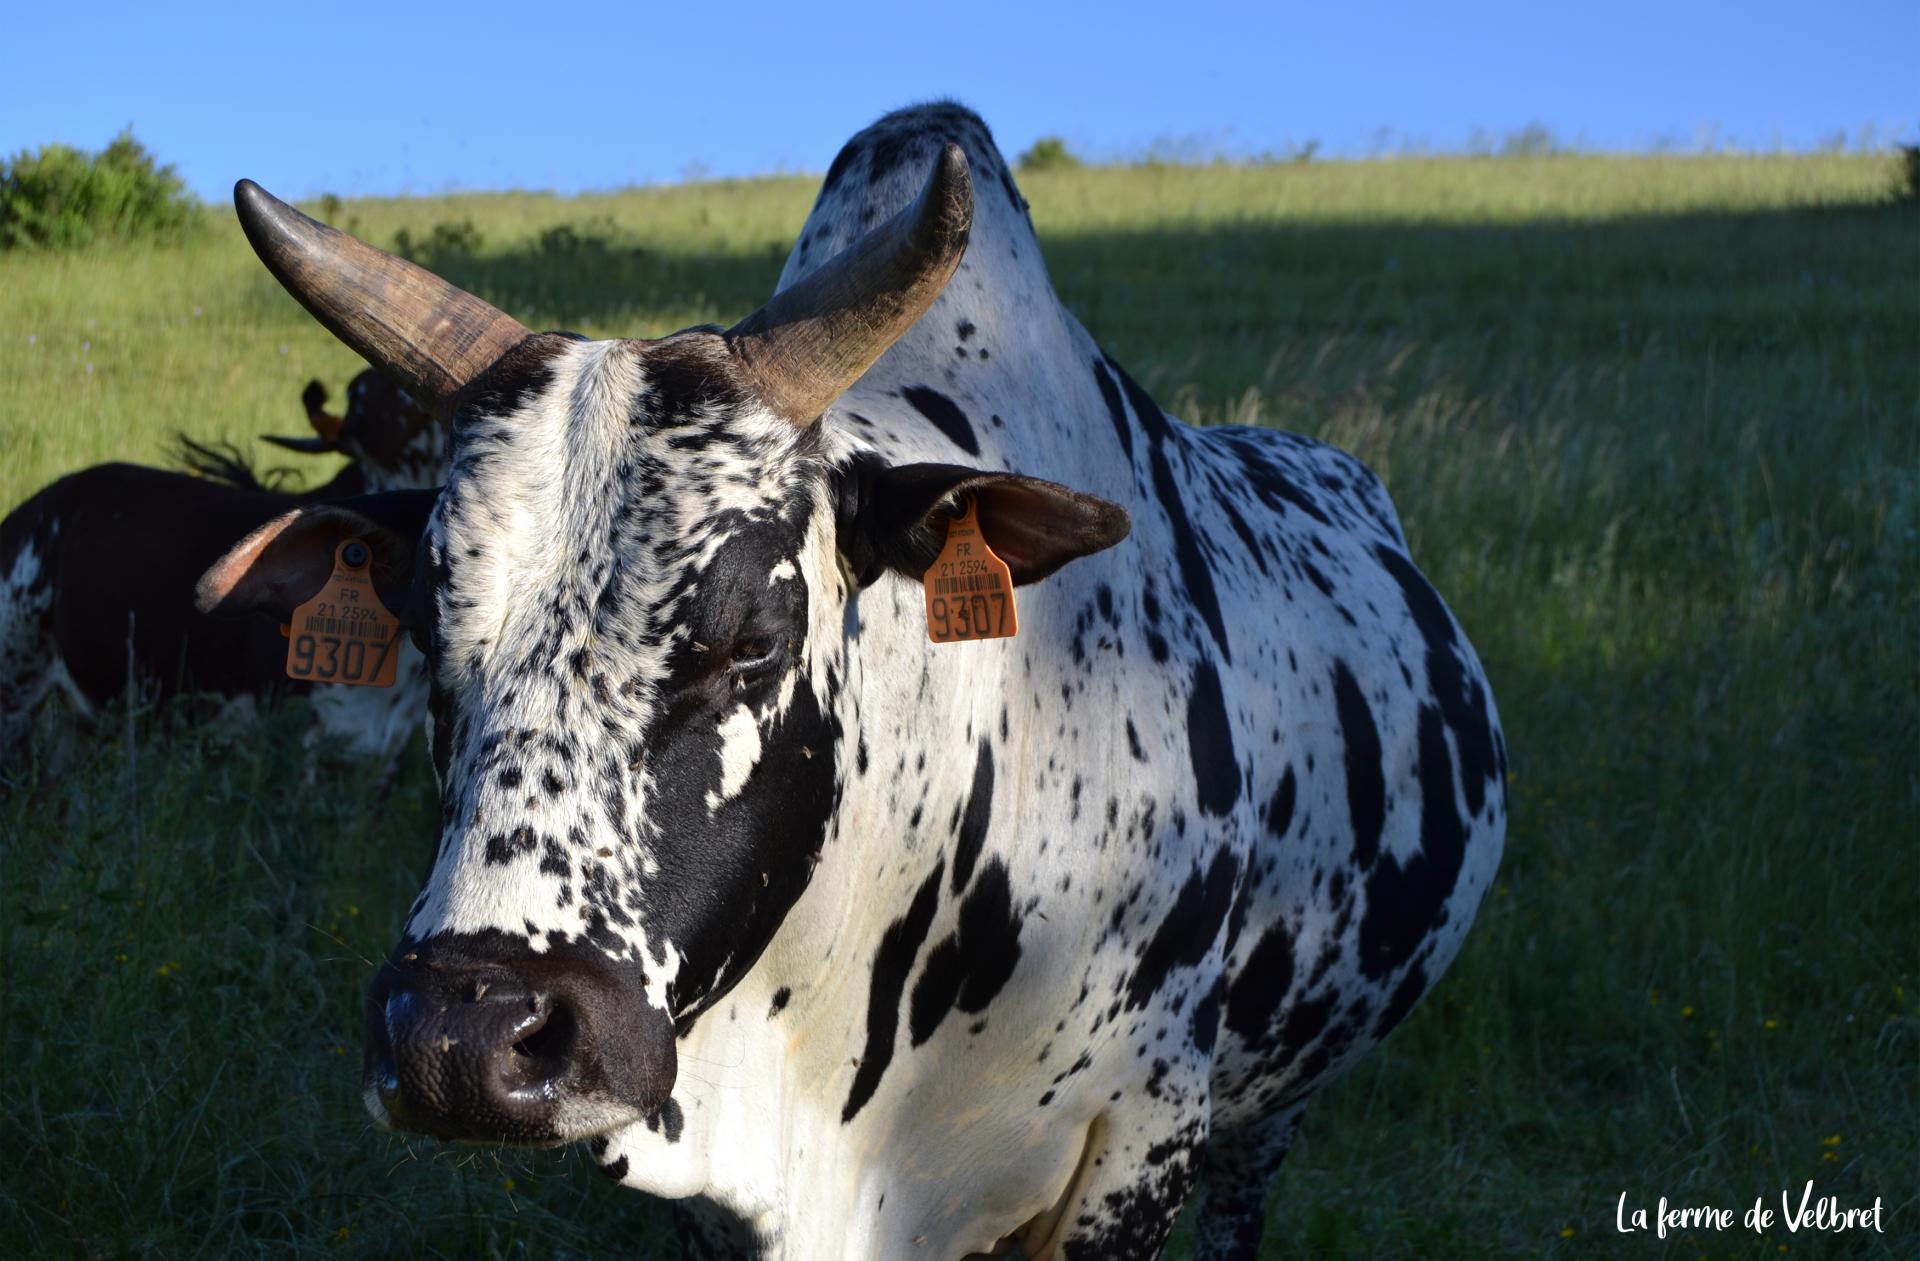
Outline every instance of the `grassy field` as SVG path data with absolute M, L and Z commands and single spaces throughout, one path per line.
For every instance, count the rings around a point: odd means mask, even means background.
M 1313 1107 L 1274 1200 L 1266 1257 L 1912 1257 L 1920 1235 L 1920 208 L 1889 205 L 1893 162 L 1863 158 L 1555 159 L 1411 160 L 1273 168 L 1100 168 L 1024 180 L 1061 297 L 1146 385 L 1188 419 L 1276 424 L 1354 449 L 1387 478 L 1421 563 L 1467 626 L 1493 677 L 1515 766 L 1506 866 L 1458 964 L 1405 1028 Z M 179 710 L 113 714 L 79 740 L 46 714 L 37 756 L 68 762 L 57 783 L 20 764 L 0 816 L 0 1248 L 7 1256 L 673 1257 L 661 1212 L 564 1155 L 445 1149 L 372 1132 L 355 1096 L 360 994 L 424 870 L 435 804 L 421 757 L 381 799 L 367 767 L 304 767 L 299 712 L 213 723 Z M 0 507 L 65 471 L 107 458 L 157 459 L 172 429 L 237 439 L 298 426 L 297 391 L 312 374 L 339 388 L 358 365 L 272 285 L 226 219 L 188 246 L 0 257 Z M 524 194 L 345 204 L 336 219 L 385 245 L 402 231 L 438 268 L 536 326 L 639 335 L 739 317 L 767 295 L 815 185 L 793 178 L 563 198 Z M 1852 1207 L 1884 1201 L 1885 1235 L 1740 1230 L 1747 1205 L 1808 1181 Z M 1631 1208 L 1669 1200 L 1734 1208 L 1736 1229 L 1657 1241 L 1613 1231 L 1620 1194 Z

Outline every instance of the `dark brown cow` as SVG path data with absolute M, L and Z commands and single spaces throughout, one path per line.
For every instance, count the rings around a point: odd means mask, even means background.
M 23 736 L 34 708 L 52 691 L 64 692 L 83 714 L 127 690 L 130 664 L 143 694 L 162 699 L 187 691 L 265 697 L 312 690 L 321 730 L 345 737 L 359 752 L 393 754 L 423 713 L 425 692 L 417 655 L 405 645 L 396 687 L 376 690 L 295 684 L 284 676 L 286 644 L 272 618 L 211 618 L 193 609 L 194 580 L 241 535 L 303 503 L 438 483 L 443 433 L 426 412 L 383 376 L 370 368 L 353 380 L 345 418 L 325 414 L 325 388 L 313 381 L 302 395 L 316 437 L 269 439 L 292 450 L 347 453 L 354 461 L 317 490 L 289 494 L 271 476 L 263 481 L 234 449 L 180 439 L 179 455 L 188 472 L 112 462 L 67 475 L 32 496 L 0 521 L 0 756 L 10 753 Z

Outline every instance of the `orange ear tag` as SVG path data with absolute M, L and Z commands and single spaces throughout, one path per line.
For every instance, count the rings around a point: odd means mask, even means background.
M 361 539 L 349 539 L 338 546 L 332 575 L 316 595 L 295 609 L 290 624 L 281 628 L 289 643 L 285 670 L 289 678 L 306 681 L 390 688 L 395 683 L 401 625 L 380 601 L 370 576 L 371 550 Z
M 328 442 L 336 442 L 344 426 L 344 418 L 337 416 L 317 408 L 308 413 L 309 423 L 319 437 Z
M 929 639 L 937 644 L 1015 636 L 1019 628 L 1010 566 L 990 550 L 978 526 L 976 502 L 969 496 L 964 514 L 949 521 L 945 544 L 933 566 L 923 575 Z

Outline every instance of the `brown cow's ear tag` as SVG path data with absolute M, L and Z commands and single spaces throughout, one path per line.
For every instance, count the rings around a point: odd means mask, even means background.
M 933 566 L 923 575 L 929 639 L 937 644 L 1015 636 L 1019 627 L 1010 567 L 989 548 L 979 528 L 976 503 L 970 495 L 963 515 L 949 522 L 945 544 Z
M 309 423 L 319 437 L 328 443 L 337 442 L 344 425 L 344 418 L 327 412 L 321 408 L 316 408 L 308 412 Z
M 296 680 L 389 688 L 395 683 L 401 623 L 380 601 L 370 575 L 371 550 L 361 539 L 349 539 L 338 546 L 332 575 L 317 594 L 295 609 L 290 624 L 281 628 L 288 639 L 287 675 Z

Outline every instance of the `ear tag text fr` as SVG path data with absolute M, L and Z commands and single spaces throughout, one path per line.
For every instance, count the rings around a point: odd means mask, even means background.
M 280 628 L 288 639 L 287 676 L 296 680 L 364 686 L 391 687 L 395 683 L 401 623 L 379 600 L 370 575 L 371 550 L 362 540 L 350 538 L 337 548 L 332 575 L 318 593 L 295 609 L 290 623 Z
M 969 495 L 964 514 L 949 521 L 944 547 L 931 568 L 923 575 L 929 639 L 936 644 L 1016 636 L 1019 627 L 1010 567 L 989 548 L 979 527 L 976 501 Z

